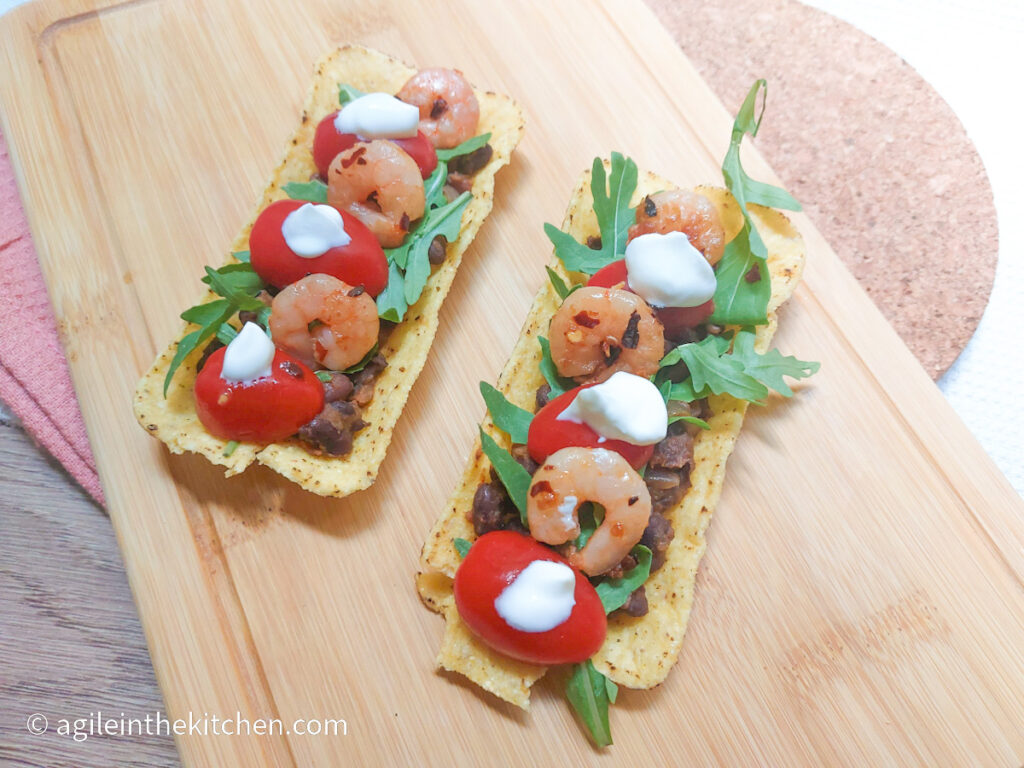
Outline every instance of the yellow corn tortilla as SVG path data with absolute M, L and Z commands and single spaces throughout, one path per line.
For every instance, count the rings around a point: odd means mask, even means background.
M 721 491 L 727 459 L 732 450 L 748 403 L 728 396 L 712 396 L 709 401 L 714 414 L 708 421 L 712 429 L 698 433 L 694 447 L 695 465 L 691 474 L 691 487 L 678 505 L 666 514 L 676 532 L 664 564 L 646 583 L 649 614 L 639 618 L 620 615 L 610 616 L 606 641 L 593 660 L 597 669 L 618 684 L 631 688 L 648 689 L 662 682 L 678 658 L 692 603 L 697 568 L 705 548 L 705 532 Z M 528 710 L 530 686 L 544 674 L 547 668 L 514 661 L 496 652 L 475 637 L 457 615 L 451 583 L 461 560 L 451 541 L 458 536 L 471 541 L 476 538 L 469 518 L 477 485 L 489 479 L 490 465 L 477 440 L 472 458 L 444 512 L 431 531 L 422 550 L 417 586 L 425 605 L 445 616 L 446 626 L 437 666 L 461 674 L 506 701 Z M 767 324 L 757 329 L 755 348 L 764 352 L 776 330 L 778 308 L 791 294 L 803 271 L 804 241 L 782 213 L 751 204 L 749 210 L 768 249 L 772 289 Z M 539 369 L 541 353 L 537 337 L 546 333 L 549 320 L 562 302 L 547 280 L 533 303 L 517 344 L 496 385 L 511 402 L 533 412 L 535 392 L 544 381 Z M 593 211 L 589 171 L 580 179 L 561 227 L 580 242 L 600 234 Z M 711 200 L 720 212 L 729 240 L 743 227 L 737 201 L 724 189 L 701 187 L 697 189 Z M 649 173 L 641 175 L 632 204 L 636 205 L 645 195 L 674 187 L 668 180 Z M 487 416 L 481 426 L 500 445 L 508 449 L 510 440 Z M 549 265 L 565 279 L 570 277 L 556 258 Z M 575 282 L 586 280 L 586 275 L 572 274 Z
M 381 349 L 389 364 L 376 381 L 374 397 L 362 414 L 370 426 L 355 434 L 352 452 L 344 457 L 315 456 L 293 441 L 265 446 L 242 442 L 229 457 L 223 455 L 226 443 L 205 431 L 196 414 L 192 391 L 202 350 L 197 348 L 179 367 L 164 399 L 163 382 L 179 341 L 172 342 L 137 384 L 133 408 L 140 424 L 152 435 L 163 441 L 172 453 L 195 452 L 224 467 L 227 477 L 239 473 L 256 460 L 308 490 L 323 496 L 343 497 L 372 485 L 412 385 L 422 369 L 437 328 L 439 309 L 449 290 L 464 253 L 492 207 L 495 173 L 508 162 L 525 129 L 522 111 L 509 96 L 475 90 L 481 111 L 477 134 L 491 132 L 492 159 L 473 178 L 472 199 L 464 210 L 459 237 L 448 245 L 445 261 L 433 270 L 419 301 L 408 309 L 405 320 L 395 328 Z M 312 156 L 312 139 L 320 119 L 338 108 L 338 86 L 344 82 L 360 90 L 396 93 L 416 70 L 383 53 L 350 44 L 327 54 L 317 63 L 315 77 L 303 111 L 301 123 L 287 144 L 286 156 L 274 172 L 252 216 L 232 245 L 231 252 L 247 249 L 250 229 L 258 213 L 275 200 L 287 198 L 282 187 L 289 182 L 307 182 L 316 171 Z M 185 323 L 178 340 L 196 327 Z M 209 291 L 202 301 L 218 298 Z

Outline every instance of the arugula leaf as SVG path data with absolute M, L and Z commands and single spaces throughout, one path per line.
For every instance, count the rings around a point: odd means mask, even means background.
M 197 330 L 186 334 L 179 342 L 164 380 L 163 393 L 165 398 L 174 374 L 186 357 L 215 334 L 222 324 L 228 321 L 238 310 L 229 302 L 219 315 L 215 316 L 207 323 L 203 325 Z
M 460 234 L 462 215 L 473 195 L 467 191 L 448 203 L 443 192 L 448 176 L 447 160 L 472 151 L 487 143 L 491 135 L 487 133 L 468 140 L 453 149 L 438 150 L 439 164 L 424 183 L 425 203 L 425 214 L 400 246 L 385 251 L 389 266 L 389 278 L 387 286 L 377 299 L 379 317 L 399 323 L 404 317 L 409 307 L 419 301 L 430 275 L 429 247 L 438 236 L 442 236 L 450 243 Z
M 710 430 L 711 426 L 705 421 L 697 417 L 684 415 L 670 417 L 667 424 L 672 424 L 680 421 L 698 426 L 704 430 Z
M 548 266 L 546 266 L 547 273 L 550 281 L 557 295 L 563 300 L 573 291 L 552 268 Z
M 272 338 L 272 334 L 270 329 L 269 322 L 272 312 L 272 308 L 269 304 L 257 312 L 257 323 L 264 328 L 268 336 Z
M 343 106 L 360 97 L 365 95 L 365 93 L 347 84 L 341 84 L 339 87 L 339 103 Z
M 594 274 L 609 262 L 601 252 L 581 244 L 570 235 L 562 231 L 550 223 L 544 223 L 544 230 L 555 249 L 555 254 L 568 271 L 589 274 Z
M 230 264 L 216 270 L 205 266 L 206 276 L 202 281 L 208 284 L 213 291 L 231 302 L 236 308 L 251 311 L 258 311 L 267 305 L 254 296 L 266 286 L 261 279 L 248 264 Z
M 514 443 L 523 444 L 527 443 L 529 428 L 533 418 L 533 414 L 509 402 L 501 392 L 489 384 L 481 381 L 479 387 L 495 426 L 508 434 L 510 439 Z
M 782 376 L 799 379 L 810 376 L 820 368 L 820 363 L 799 360 L 791 356 L 784 356 L 773 348 L 762 355 L 754 349 L 755 333 L 741 329 L 731 340 L 725 336 L 709 336 L 699 342 L 686 344 L 677 347 L 664 357 L 661 363 L 661 370 L 680 361 L 685 363 L 691 375 L 683 381 L 671 383 L 669 399 L 690 402 L 714 394 L 726 394 L 758 404 L 772 389 L 787 398 L 794 394 Z
M 634 161 L 617 152 L 612 152 L 610 161 L 611 173 L 607 174 L 602 160 L 595 157 L 592 168 L 591 188 L 593 199 L 593 209 L 597 218 L 601 236 L 601 248 L 596 250 L 578 242 L 571 236 L 550 224 L 543 225 L 545 232 L 555 248 L 555 253 L 568 271 L 593 274 L 603 267 L 624 255 L 628 227 L 634 219 L 633 210 L 629 204 L 637 185 L 638 171 Z
M 573 382 L 560 376 L 554 363 L 551 357 L 549 340 L 544 337 L 537 337 L 542 350 L 542 356 L 539 367 L 541 372 L 551 389 L 551 398 L 557 397 L 575 386 Z
M 389 272 L 388 279 L 385 289 L 378 295 L 376 300 L 379 317 L 395 323 L 401 322 L 408 308 L 405 301 L 404 274 L 397 264 L 389 259 Z
M 644 545 L 636 545 L 631 553 L 637 561 L 637 565 L 619 578 L 603 580 L 596 585 L 595 589 L 604 607 L 606 614 L 610 613 L 625 604 L 632 592 L 645 583 L 650 574 L 652 559 L 652 551 Z
M 332 371 L 321 369 L 314 372 L 318 379 L 323 383 L 328 383 L 331 379 Z
M 422 294 L 431 271 L 428 253 L 429 247 L 436 236 L 442 235 L 450 242 L 458 237 L 460 231 L 462 214 L 472 197 L 468 190 L 445 206 L 430 210 L 410 236 L 407 263 L 405 268 L 404 297 L 408 305 L 415 304 Z
M 767 248 L 753 224 L 747 207 L 748 203 L 792 210 L 800 210 L 800 204 L 782 189 L 751 179 L 742 167 L 740 156 L 740 146 L 744 135 L 756 136 L 764 113 L 767 87 L 765 79 L 759 79 L 751 87 L 735 119 L 728 151 L 722 165 L 723 176 L 727 187 L 734 196 L 744 217 L 744 227 L 735 239 L 726 246 L 725 252 L 716 272 L 717 286 L 714 298 L 716 307 L 709 321 L 722 324 L 757 325 L 767 323 L 767 305 L 771 294 L 770 275 L 767 266 Z M 755 118 L 758 96 L 764 88 L 760 112 Z
M 658 387 L 660 393 L 667 407 L 670 399 L 671 389 L 672 384 L 671 380 L 664 380 Z
M 180 317 L 184 320 L 202 326 L 212 323 L 221 317 L 225 310 L 231 307 L 231 303 L 226 299 L 217 299 L 207 303 L 194 306 L 181 313 Z
M 373 346 L 360 361 L 340 372 L 346 375 L 356 373 L 363 370 L 369 363 L 379 352 L 379 343 L 375 343 Z
M 755 335 L 747 331 L 741 331 L 735 335 L 731 356 L 741 361 L 746 371 L 761 382 L 786 397 L 791 397 L 794 393 L 782 376 L 787 376 L 797 379 L 808 377 L 819 370 L 821 363 L 800 360 L 792 356 L 783 356 L 775 347 L 761 354 L 754 350 Z
M 291 199 L 307 201 L 315 203 L 327 203 L 327 185 L 321 181 L 317 180 L 312 180 L 307 182 L 288 182 L 284 184 L 282 189 Z
M 687 365 L 694 390 L 698 392 L 710 391 L 715 394 L 726 393 L 738 398 L 756 402 L 762 400 L 768 395 L 768 388 L 745 370 L 743 362 L 727 354 L 719 356 L 713 346 L 699 342 L 679 346 L 681 358 Z
M 452 539 L 453 545 L 459 554 L 461 558 L 465 558 L 469 551 L 472 545 L 472 542 L 462 538 L 457 537 Z
M 771 294 L 770 272 L 767 266 L 767 249 L 748 219 L 736 237 L 726 244 L 722 258 L 716 270 L 716 290 L 714 296 L 714 312 L 707 322 L 742 325 L 759 325 L 767 323 L 767 308 Z M 754 243 L 755 239 L 761 245 L 756 253 Z
M 222 298 L 194 306 L 181 313 L 181 318 L 200 327 L 189 333 L 180 340 L 165 377 L 163 391 L 165 398 L 174 374 L 186 357 L 215 334 L 229 336 L 227 331 L 222 331 L 222 327 L 242 309 L 259 312 L 264 324 L 269 317 L 270 308 L 254 296 L 264 289 L 265 285 L 249 264 L 249 251 L 240 251 L 232 255 L 239 261 L 214 269 L 206 266 L 206 276 L 201 280 Z
M 528 526 L 526 515 L 527 499 L 531 477 L 529 473 L 514 459 L 508 451 L 498 445 L 487 433 L 480 429 L 480 438 L 483 451 L 493 466 L 499 478 L 504 485 L 511 499 L 519 511 L 523 525 Z
M 578 518 L 581 531 L 572 544 L 578 550 L 583 548 L 596 530 L 604 520 L 605 510 L 603 506 L 594 502 L 586 502 L 579 507 Z
M 425 210 L 429 211 L 434 208 L 447 204 L 447 201 L 444 195 L 444 188 L 447 181 L 447 177 L 448 171 L 446 163 L 439 161 L 431 175 L 424 181 L 425 201 Z
M 226 346 L 231 343 L 238 334 L 240 332 L 227 323 L 222 323 L 216 333 L 216 337 L 220 342 Z
M 693 388 L 692 379 L 688 378 L 681 382 L 672 382 L 671 385 L 668 399 L 689 403 L 691 403 L 706 396 L 706 394 L 700 394 Z
M 587 729 L 594 743 L 599 747 L 605 747 L 612 744 L 608 715 L 608 706 L 617 693 L 617 687 L 596 669 L 590 660 L 574 666 L 573 672 L 566 685 L 566 695 L 571 705 Z
M 617 698 L 618 688 L 617 684 L 609 678 L 605 678 L 606 690 L 610 703 L 615 703 Z
M 468 139 L 453 148 L 443 149 L 437 149 L 436 153 L 439 162 L 446 162 L 456 157 L 473 152 L 487 144 L 490 139 L 492 134 L 488 132 Z
M 602 242 L 602 250 L 607 253 L 609 263 L 624 254 L 626 241 L 629 227 L 635 220 L 633 209 L 629 204 L 637 185 L 638 177 L 638 170 L 634 161 L 617 152 L 611 152 L 611 171 L 607 189 L 605 185 L 605 172 L 603 162 L 596 158 L 594 162 L 591 186 L 594 203 L 593 207 L 598 219 Z

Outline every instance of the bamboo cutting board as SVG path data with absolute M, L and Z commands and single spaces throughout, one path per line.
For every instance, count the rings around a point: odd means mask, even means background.
M 635 1 L 484 4 L 461 0 L 433 9 L 417 3 L 132 0 L 102 8 L 86 0 L 38 0 L 0 20 L 0 109 L 133 590 L 170 717 L 225 716 L 346 719 L 348 736 L 179 736 L 181 756 L 187 765 L 556 764 L 621 760 L 659 764 L 1019 765 L 1024 758 L 1024 506 L 804 215 L 794 217 L 810 249 L 806 278 L 782 316 L 778 347 L 823 363 L 797 399 L 750 411 L 713 525 L 682 658 L 665 685 L 651 692 L 623 692 L 611 715 L 615 747 L 592 751 L 564 701 L 558 674 L 540 685 L 528 716 L 433 668 L 443 622 L 420 605 L 412 583 L 420 543 L 460 474 L 481 413 L 476 382 L 494 378 L 511 348 L 550 251 L 540 223 L 560 220 L 575 179 L 595 155 L 618 149 L 683 185 L 718 181 L 731 119 L 645 7 Z M 129 407 L 135 380 L 178 328 L 177 314 L 200 294 L 201 265 L 219 264 L 294 127 L 317 55 L 336 42 L 362 42 L 418 64 L 458 65 L 476 84 L 513 94 L 527 110 L 527 134 L 510 167 L 498 176 L 495 207 L 455 281 L 430 359 L 415 388 L 375 487 L 345 500 L 321 500 L 258 468 L 227 481 L 201 458 L 170 456 L 136 426 Z M 751 149 L 746 164 L 755 177 L 773 180 L 772 172 Z

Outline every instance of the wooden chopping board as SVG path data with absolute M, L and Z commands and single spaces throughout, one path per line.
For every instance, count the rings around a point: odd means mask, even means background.
M 476 381 L 493 379 L 510 350 L 550 252 L 540 223 L 560 220 L 574 180 L 594 155 L 618 149 L 683 185 L 718 181 L 731 120 L 645 6 L 636 1 L 489 4 L 447 3 L 444 12 L 402 2 L 299 3 L 137 0 L 100 9 L 88 2 L 38 0 L 1 20 L 0 108 L 119 540 L 170 717 L 219 716 L 346 719 L 348 736 L 179 736 L 182 760 L 190 765 L 558 764 L 629 759 L 664 764 L 1019 764 L 1024 757 L 1024 594 L 1024 506 L 805 216 L 794 217 L 810 248 L 806 279 L 783 315 L 777 346 L 823 363 L 797 399 L 750 412 L 712 529 L 682 658 L 665 685 L 651 692 L 624 692 L 612 714 L 615 747 L 592 751 L 563 700 L 558 674 L 539 686 L 527 715 L 432 669 L 443 622 L 419 604 L 412 578 L 421 541 L 459 476 L 482 410 Z M 511 166 L 498 177 L 497 202 L 454 285 L 430 360 L 417 384 L 375 488 L 342 501 L 317 499 L 256 468 L 228 481 L 201 459 L 169 456 L 133 422 L 129 400 L 137 377 L 178 327 L 177 314 L 200 294 L 201 265 L 218 263 L 278 158 L 308 86 L 312 62 L 327 46 L 348 41 L 375 46 L 415 63 L 457 65 L 477 84 L 516 95 L 528 113 L 527 134 Z M 754 151 L 746 152 L 746 166 L 757 178 L 775 179 Z

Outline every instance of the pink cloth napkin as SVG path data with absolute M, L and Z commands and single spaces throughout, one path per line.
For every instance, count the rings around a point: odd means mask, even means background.
M 32 242 L 27 221 L 21 205 L 5 140 L 0 134 L 0 304 L 4 309 L 0 330 L 0 397 L 39 444 L 55 457 L 97 502 L 104 505 L 104 498 L 76 396 L 72 386 L 66 359 L 58 337 L 54 316 Z

